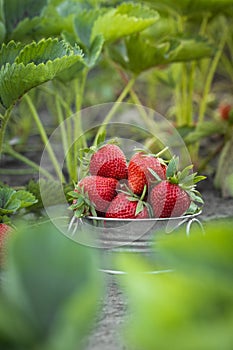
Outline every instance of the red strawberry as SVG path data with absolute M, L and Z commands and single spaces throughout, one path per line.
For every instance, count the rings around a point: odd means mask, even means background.
M 167 180 L 164 180 L 157 184 L 151 191 L 149 197 L 149 201 L 152 207 L 155 217 L 165 218 L 182 216 L 189 209 L 192 202 L 196 201 L 200 203 L 204 203 L 203 202 L 198 191 L 195 190 L 196 183 L 204 179 L 204 176 L 197 176 L 196 177 L 197 173 L 190 174 L 190 170 L 192 169 L 192 165 L 187 167 L 182 171 L 177 171 L 178 162 L 178 158 L 172 158 L 169 164 L 166 172 L 167 176 Z M 198 208 L 193 202 L 193 209 L 194 211 Z
M 3 246 L 5 238 L 9 235 L 8 234 L 12 229 L 9 225 L 2 223 L 0 223 L 0 249 Z
M 136 194 L 140 195 L 143 191 L 145 184 L 148 188 L 149 183 L 155 179 L 151 173 L 149 169 L 151 169 L 157 174 L 159 178 L 164 179 L 166 178 L 166 165 L 161 163 L 161 161 L 153 155 L 147 155 L 142 152 L 134 154 L 129 163 L 128 170 L 128 181 L 130 189 Z
M 4 247 L 6 239 L 7 239 L 9 234 L 12 230 L 12 229 L 9 225 L 2 223 L 0 223 L 0 263 L 2 263 L 4 256 L 5 251 L 5 247 Z
M 191 200 L 188 194 L 177 184 L 173 184 L 168 181 L 164 180 L 155 186 L 152 190 L 150 194 L 150 201 L 155 217 L 166 218 L 180 216 L 184 214 L 187 210 L 191 204 Z
M 98 149 L 91 157 L 90 161 L 89 170 L 91 175 L 96 175 L 105 177 L 114 178 L 119 180 L 121 179 L 125 179 L 128 177 L 128 173 L 126 157 L 122 151 L 117 145 L 113 144 L 106 144 Z
M 141 219 L 149 217 L 149 213 L 148 209 L 144 204 L 139 198 L 137 199 L 129 194 L 123 193 L 119 193 L 113 200 L 107 210 L 106 215 L 107 218 L 129 218 L 133 219 L 137 218 L 141 218 Z
M 116 195 L 116 189 L 118 181 L 112 178 L 107 178 L 99 176 L 87 176 L 80 181 L 76 186 L 74 192 L 69 193 L 74 199 L 73 203 L 69 209 L 75 210 L 76 216 L 81 217 L 92 214 L 92 215 L 96 215 L 96 211 L 105 212 L 110 203 Z
M 219 107 L 219 112 L 221 119 L 226 120 L 228 120 L 230 115 L 231 110 L 233 109 L 231 105 L 229 104 L 221 104 Z

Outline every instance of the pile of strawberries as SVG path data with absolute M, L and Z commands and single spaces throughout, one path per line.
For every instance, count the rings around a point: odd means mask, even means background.
M 87 175 L 80 180 L 75 187 L 74 191 L 70 192 L 72 203 L 70 207 L 78 218 L 89 216 L 97 216 L 109 218 L 132 219 L 138 218 L 143 219 L 151 217 L 160 218 L 166 218 L 182 216 L 187 213 L 192 213 L 196 211 L 198 207 L 196 203 L 204 204 L 200 194 L 195 188 L 197 182 L 204 179 L 205 177 L 192 173 L 192 165 L 188 166 L 182 171 L 178 171 L 178 157 L 173 157 L 170 161 L 166 161 L 153 154 L 148 154 L 143 151 L 136 151 L 128 162 L 125 155 L 118 145 L 111 143 L 106 143 L 94 149 L 89 149 L 89 158 L 88 171 Z

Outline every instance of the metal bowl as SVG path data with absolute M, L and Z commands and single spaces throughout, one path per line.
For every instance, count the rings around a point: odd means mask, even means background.
M 91 247 L 101 249 L 102 263 L 100 270 L 114 274 L 120 274 L 125 273 L 116 269 L 113 262 L 116 254 L 114 253 L 129 253 L 138 254 L 148 259 L 155 255 L 155 243 L 161 234 L 169 235 L 175 232 L 177 228 L 184 226 L 188 236 L 190 234 L 192 224 L 195 223 L 199 225 L 202 232 L 203 232 L 202 224 L 198 218 L 202 212 L 200 210 L 199 212 L 191 215 L 184 215 L 179 217 L 163 218 L 133 219 L 125 219 L 96 217 L 90 216 L 83 219 L 76 219 L 72 224 L 72 232 L 71 229 L 69 235 L 74 240 Z M 161 273 L 159 269 L 155 268 L 153 273 Z M 171 271 L 166 269 L 162 271 L 163 272 Z
M 186 225 L 186 232 L 189 236 L 191 224 L 197 222 L 202 229 L 201 224 L 197 217 L 202 213 L 200 212 L 190 215 L 186 215 L 178 217 L 164 218 L 132 219 L 124 219 L 112 218 L 96 217 L 90 216 L 83 219 L 77 219 L 75 223 L 73 223 L 73 230 L 70 234 L 73 239 L 90 246 L 101 248 L 110 249 L 123 247 L 124 250 L 128 248 L 135 251 L 136 250 L 144 249 L 152 244 L 150 242 L 155 240 L 157 231 L 162 232 L 165 234 L 171 234 L 176 229 L 182 225 Z

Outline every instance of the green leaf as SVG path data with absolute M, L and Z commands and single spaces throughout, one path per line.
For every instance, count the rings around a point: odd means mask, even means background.
M 22 43 L 15 43 L 14 41 L 10 41 L 7 45 L 3 43 L 1 47 L 0 54 L 0 69 L 3 65 L 4 67 L 7 63 L 12 64 L 15 62 L 16 57 L 17 57 L 24 46 Z
M 209 57 L 214 54 L 213 48 L 206 39 L 202 38 L 203 37 L 189 38 L 182 38 L 177 37 L 177 38 L 172 39 L 169 41 L 170 45 L 169 51 L 166 53 L 165 58 L 167 62 L 167 63 L 176 62 L 188 61 L 201 59 L 205 57 Z
M 60 350 L 64 349 L 71 350 L 75 347 L 82 348 L 81 342 L 89 330 L 97 310 L 98 302 L 102 288 L 102 276 L 97 272 L 98 260 L 96 251 L 75 243 L 66 237 L 52 224 L 43 224 L 36 227 L 24 228 L 9 241 L 8 252 L 8 258 L 6 264 L 5 282 L 0 283 L 3 295 L 7 297 L 8 302 L 2 311 L 0 302 L 0 311 L 4 313 L 0 317 L 0 335 L 4 330 L 5 338 L 9 345 L 19 348 Z M 8 308 L 11 316 L 15 310 L 17 318 L 12 320 L 8 316 Z M 16 329 L 11 328 L 13 324 L 17 325 Z M 1 320 L 5 316 L 5 325 Z M 11 334 L 17 330 L 16 336 Z
M 85 60 L 89 68 L 90 68 L 94 67 L 96 63 L 100 56 L 104 42 L 104 39 L 102 35 L 99 35 L 95 37 L 88 51 L 87 56 Z
M 136 216 L 142 212 L 144 207 L 143 202 L 139 200 L 137 206 L 136 207 L 135 216 Z
M 11 200 L 12 201 L 14 201 L 16 199 L 20 201 L 20 208 L 23 208 L 28 207 L 36 203 L 37 201 L 34 195 L 31 193 L 27 191 L 23 190 L 19 190 L 12 195 Z
M 195 194 L 195 193 L 191 191 L 190 190 L 189 195 L 192 200 L 192 201 L 197 202 L 203 204 L 204 204 L 204 202 L 200 195 Z
M 58 41 L 58 39 L 49 39 L 45 40 L 41 40 L 39 43 L 32 43 L 27 45 L 21 49 L 15 59 L 14 63 L 7 63 L 1 67 L 0 74 L 0 99 L 1 103 L 5 108 L 9 108 L 11 106 L 30 89 L 56 77 L 61 72 L 73 66 L 74 64 L 83 60 L 81 51 L 77 48 L 72 48 L 63 41 Z M 11 46 L 9 46 L 7 52 L 11 58 Z
M 1 291 L 0 292 L 0 335 L 1 347 L 8 350 L 8 349 L 13 350 L 18 348 L 13 346 L 13 344 L 17 344 L 22 341 L 26 344 L 32 341 L 35 336 L 34 332 L 33 332 L 31 327 L 30 320 L 26 316 L 21 313 L 20 307 L 18 307 L 14 304 L 10 302 L 8 296 Z M 6 347 L 4 347 L 3 343 L 7 343 Z M 10 347 L 9 341 L 11 345 Z
M 211 56 L 213 53 L 213 49 L 210 45 L 207 40 L 199 37 L 197 38 L 182 38 L 178 37 L 174 38 L 166 38 L 166 40 L 157 42 L 151 39 L 149 40 L 147 36 L 141 34 L 139 35 L 135 35 L 130 37 L 125 40 L 125 47 L 110 47 L 110 54 L 111 58 L 125 69 L 129 70 L 137 74 L 139 74 L 144 71 L 157 66 L 165 65 L 176 62 L 195 60 Z
M 97 19 L 97 18 L 104 12 L 99 9 L 94 9 L 87 11 L 82 11 L 78 13 L 75 15 L 74 24 L 74 29 L 77 36 L 80 42 L 85 45 L 86 49 L 90 47 L 91 39 L 91 34 L 94 23 Z M 95 38 L 94 36 L 93 41 Z
M 205 121 L 198 125 L 194 131 L 188 134 L 185 138 L 185 142 L 189 144 L 198 141 L 203 138 L 216 134 L 225 134 L 227 130 L 228 126 L 224 123 L 220 121 L 216 121 L 212 120 L 214 121 Z
M 153 175 L 154 179 L 160 182 L 161 180 L 161 178 L 159 176 L 153 169 L 149 168 L 148 167 L 149 172 Z
M 10 214 L 14 214 L 19 208 L 20 210 L 21 205 L 21 201 L 17 199 L 16 199 L 12 201 L 10 200 L 4 208 L 0 208 L 0 213 L 3 214 L 7 215 Z
M 206 176 L 198 175 L 199 176 L 195 176 L 193 181 L 194 183 L 195 184 L 206 179 Z
M 163 64 L 165 61 L 164 57 L 168 51 L 169 47 L 169 43 L 167 42 L 157 44 L 152 44 L 142 36 L 133 36 L 126 40 L 127 59 L 128 63 L 127 62 L 128 69 L 138 74 L 146 70 L 159 65 Z
M 1 44 L 4 39 L 6 32 L 5 23 L 5 19 L 3 7 L 3 0 L 0 0 L 0 42 Z
M 217 15 L 227 10 L 227 8 L 233 5 L 233 0 L 192 0 L 193 1 L 185 0 L 178 0 L 174 2 L 173 0 L 164 0 L 161 2 L 154 3 L 154 1 L 152 0 L 147 0 L 148 2 L 152 2 L 155 7 L 159 8 L 168 9 L 168 11 L 170 11 L 174 12 L 174 10 L 183 15 L 186 15 L 190 17 L 197 14 L 200 16 L 204 14 L 208 14 Z
M 11 32 L 15 29 L 19 22 L 26 18 L 32 18 L 40 15 L 43 9 L 46 5 L 47 4 L 47 0 L 34 1 L 35 0 L 19 0 L 21 1 L 13 0 L 6 0 L 8 1 L 4 1 L 4 9 L 7 31 L 7 32 Z
M 12 196 L 15 192 L 13 189 L 7 186 L 3 186 L 5 187 L 0 188 L 0 208 L 2 208 L 6 207 L 10 200 Z
M 232 220 L 220 220 L 205 224 L 205 235 L 201 235 L 200 228 L 196 225 L 192 225 L 190 237 L 186 238 L 185 228 L 173 235 L 163 235 L 158 242 L 156 234 L 156 251 L 149 261 L 159 261 L 162 266 L 168 266 L 173 270 L 169 273 L 160 273 L 155 276 L 149 273 L 140 273 L 154 270 L 154 264 L 146 262 L 145 257 L 126 254 L 128 255 L 118 257 L 118 269 L 128 272 L 126 279 L 121 280 L 131 311 L 131 316 L 125 328 L 124 334 L 127 344 L 131 348 L 150 350 L 157 348 L 161 350 L 173 349 L 178 350 L 230 350 L 233 342 L 232 328 L 233 316 L 233 284 L 232 280 L 233 260 L 233 247 Z
M 131 34 L 139 32 L 150 26 L 158 20 L 159 16 L 157 12 L 152 10 L 147 7 L 141 5 L 137 5 L 130 3 L 124 3 L 114 9 L 111 9 L 107 12 L 101 16 L 97 18 L 92 29 L 91 39 L 102 33 L 102 35 L 106 41 L 115 41 L 118 39 Z
M 182 170 L 180 174 L 179 175 L 179 181 L 182 182 L 188 175 L 193 167 L 193 165 L 190 165 L 188 166 Z
M 68 14 L 59 7 L 54 4 L 53 5 L 54 1 L 50 1 L 48 6 L 45 7 L 40 15 L 32 18 L 26 18 L 19 22 L 16 28 L 8 35 L 8 39 L 11 39 L 26 42 L 24 41 L 36 40 L 56 36 L 60 36 L 63 31 L 73 32 L 73 20 L 75 12 Z
M 205 275 L 207 279 L 213 279 L 228 285 L 232 284 L 232 278 L 233 250 L 232 219 L 226 220 L 217 220 L 205 223 L 204 227 L 205 231 L 205 235 L 200 235 L 200 231 L 199 227 L 194 225 L 191 229 L 189 239 L 182 235 L 184 229 L 179 232 L 170 239 L 163 239 L 158 244 L 158 249 L 160 250 L 162 258 L 169 260 L 169 264 L 180 271 L 183 271 L 186 275 L 191 271 L 196 274 Z
M 178 157 L 173 157 L 169 162 L 166 172 L 166 177 L 168 178 L 173 177 L 176 172 L 177 172 L 178 168 L 178 164 L 179 160 Z
M 103 132 L 99 134 L 96 142 L 97 146 L 100 145 L 105 142 L 106 138 L 106 130 L 103 131 Z M 87 150 L 90 151 L 90 149 Z

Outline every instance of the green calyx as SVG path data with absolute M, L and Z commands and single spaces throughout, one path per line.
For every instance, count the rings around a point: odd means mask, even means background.
M 90 215 L 95 216 L 97 216 L 95 206 L 90 200 L 87 192 L 85 192 L 83 187 L 80 187 L 76 186 L 74 191 L 69 192 L 68 194 L 71 198 L 69 199 L 73 201 L 73 202 L 69 207 L 70 210 L 74 211 L 74 215 L 78 218 L 82 218 Z
M 193 165 L 190 165 L 186 167 L 182 170 L 178 170 L 179 160 L 179 158 L 174 156 L 169 163 L 166 173 L 167 181 L 171 182 L 170 183 L 178 185 L 181 188 L 186 191 L 192 201 L 190 209 L 190 213 L 194 213 L 195 211 L 200 210 L 195 203 L 196 202 L 203 205 L 204 203 L 202 198 L 200 192 L 196 190 L 196 184 L 201 181 L 207 178 L 204 176 L 197 175 L 197 172 L 192 173 Z
M 197 175 L 197 172 L 191 172 L 193 168 L 193 165 L 190 165 L 184 168 L 182 171 L 178 170 L 179 161 L 178 157 L 174 156 L 170 161 L 167 168 L 166 175 L 167 180 L 171 183 L 179 185 L 183 190 L 189 191 L 193 189 L 196 185 L 199 182 L 205 179 L 207 177 L 203 176 Z
M 156 158 L 161 162 L 159 163 L 166 165 L 166 161 L 162 158 L 161 159 L 161 155 L 165 153 L 165 152 L 169 150 L 169 148 L 167 145 L 166 147 L 162 149 L 162 150 L 155 154 L 151 153 L 150 153 L 146 150 L 145 149 L 135 148 L 134 151 L 139 153 L 143 153 L 141 154 L 146 157 L 148 156 Z
M 126 190 L 127 191 L 121 190 L 118 191 L 127 195 L 127 199 L 131 202 L 135 201 L 137 204 L 135 212 L 135 216 L 136 216 L 141 212 L 143 211 L 144 207 L 147 207 L 149 214 L 150 217 L 152 217 L 152 209 L 149 203 L 145 202 L 144 199 L 147 192 L 147 186 L 145 185 L 142 193 L 140 197 L 132 192 L 125 184 Z

